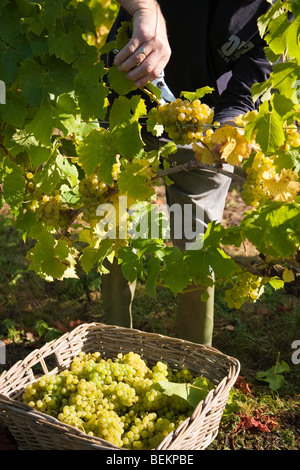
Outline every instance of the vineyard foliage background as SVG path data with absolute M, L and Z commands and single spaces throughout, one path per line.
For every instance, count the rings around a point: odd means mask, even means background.
M 176 150 L 172 141 L 157 152 L 146 152 L 141 135 L 140 119 L 149 113 L 145 99 L 153 89 L 127 96 L 134 87 L 114 65 L 108 71 L 100 57 L 102 52 L 122 47 L 127 40 L 128 24 L 123 27 L 115 43 L 104 46 L 105 38 L 117 10 L 117 2 L 93 0 L 89 1 L 43 0 L 33 3 L 27 0 L 2 0 L 0 8 L 0 77 L 6 85 L 6 103 L 0 105 L 0 174 L 2 203 L 7 203 L 23 238 L 34 240 L 36 244 L 28 251 L 29 268 L 46 280 L 78 277 L 78 266 L 88 273 L 96 266 L 100 273 L 106 272 L 103 262 L 117 255 L 126 279 L 133 281 L 138 277 L 145 281 L 146 292 L 155 297 L 157 285 L 163 284 L 176 294 L 193 281 L 205 285 L 213 281 L 209 275 L 211 267 L 219 280 L 232 281 L 233 287 L 226 294 L 227 305 L 239 307 L 246 301 L 257 299 L 266 283 L 277 289 L 299 277 L 299 248 L 300 234 L 299 201 L 300 145 L 298 124 L 299 116 L 300 65 L 299 30 L 300 7 L 297 1 L 276 1 L 267 14 L 258 19 L 260 32 L 266 39 L 268 56 L 275 65 L 269 81 L 252 86 L 253 100 L 261 96 L 262 102 L 259 111 L 242 116 L 236 121 L 237 127 L 222 130 L 222 154 L 220 162 L 199 156 L 199 166 L 206 165 L 218 172 L 223 162 L 232 161 L 243 181 L 242 197 L 253 209 L 247 213 L 239 225 L 225 228 L 219 224 L 211 224 L 205 235 L 202 249 L 181 252 L 162 237 L 133 239 L 118 237 L 123 228 L 133 222 L 126 218 L 119 222 L 115 237 L 107 237 L 99 227 L 95 212 L 100 203 L 113 203 L 118 213 L 118 196 L 126 196 L 128 205 L 137 204 L 138 223 L 149 210 L 149 202 L 155 202 L 155 185 L 159 183 L 160 162 L 168 170 L 167 156 Z M 241 247 L 248 240 L 260 254 L 260 263 L 244 263 L 228 255 L 227 246 Z M 220 133 L 220 129 L 212 128 L 215 132 L 203 139 L 208 150 Z M 160 132 L 161 128 L 153 124 L 153 114 L 149 114 L 152 133 Z M 108 107 L 108 99 L 114 91 L 120 96 Z M 108 122 L 108 129 L 99 126 L 99 119 Z M 251 146 L 251 151 L 245 151 L 245 138 Z

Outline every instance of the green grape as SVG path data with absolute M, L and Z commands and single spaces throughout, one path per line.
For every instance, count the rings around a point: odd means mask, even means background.
M 79 192 L 81 196 L 81 200 L 83 205 L 83 220 L 89 223 L 97 219 L 96 212 L 97 214 L 97 209 L 100 204 L 104 203 L 105 199 L 105 194 L 108 189 L 107 185 L 102 181 L 98 179 L 98 175 L 94 173 L 82 179 L 79 184 Z
M 163 125 L 171 140 L 172 140 L 177 144 L 184 145 L 199 141 L 202 137 L 202 134 L 206 125 L 212 123 L 214 114 L 211 108 L 197 99 L 191 102 L 185 99 L 177 98 L 175 101 L 161 105 L 156 110 L 156 116 L 157 122 Z
M 67 211 L 63 204 L 62 197 L 57 190 L 55 194 L 50 196 L 43 194 L 40 189 L 35 187 L 32 193 L 33 198 L 30 203 L 30 210 L 37 213 L 46 223 L 47 225 L 55 228 L 56 229 L 61 229 L 65 228 L 68 222 Z
M 284 147 L 285 150 L 288 150 L 292 147 L 300 147 L 300 134 L 299 130 L 296 125 L 290 125 L 290 126 L 286 128 L 286 141 Z
M 79 192 L 81 196 L 81 201 L 83 204 L 83 220 L 89 223 L 93 224 L 97 222 L 97 207 L 105 202 L 105 197 L 110 189 L 112 191 L 120 173 L 121 169 L 120 155 L 116 155 L 116 161 L 113 165 L 111 173 L 114 183 L 112 186 L 108 186 L 101 178 L 100 173 L 96 172 L 86 176 L 80 181 L 79 186 Z
M 228 306 L 232 308 L 240 309 L 242 305 L 246 302 L 256 300 L 260 296 L 263 291 L 262 284 L 262 278 L 251 273 L 247 271 L 243 271 L 237 275 L 237 278 L 232 288 L 225 291 L 225 300 Z

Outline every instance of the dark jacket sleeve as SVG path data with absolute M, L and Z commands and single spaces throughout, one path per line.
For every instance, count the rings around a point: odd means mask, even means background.
M 254 103 L 251 96 L 251 88 L 253 84 L 263 82 L 267 80 L 272 70 L 272 66 L 264 53 L 263 48 L 259 47 L 255 47 L 245 55 L 241 56 L 231 71 L 231 76 L 228 81 L 227 85 L 221 95 L 215 108 L 215 120 L 221 122 L 231 120 L 236 116 L 243 114 L 258 108 L 260 101 Z

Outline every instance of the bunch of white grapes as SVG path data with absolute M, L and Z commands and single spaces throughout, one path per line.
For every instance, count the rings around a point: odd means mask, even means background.
M 186 99 L 177 98 L 175 101 L 159 105 L 156 110 L 156 119 L 159 124 L 162 124 L 170 139 L 175 143 L 181 145 L 189 144 L 201 140 L 205 126 L 212 123 L 214 114 L 213 110 L 208 106 L 197 99 L 190 101 Z
M 79 183 L 79 192 L 81 197 L 81 201 L 83 206 L 83 218 L 86 222 L 91 223 L 97 221 L 97 209 L 101 204 L 105 202 L 106 196 L 109 190 L 113 189 L 105 183 L 101 177 L 101 168 L 99 171 L 85 176 Z M 111 174 L 115 182 L 116 181 L 120 172 L 120 158 L 117 154 L 116 163 L 113 165 Z
M 292 202 L 297 196 L 300 190 L 299 175 L 292 169 L 283 169 L 279 173 L 275 165 L 276 157 L 265 156 L 262 151 L 258 151 L 253 159 L 252 164 L 246 170 L 246 181 L 243 186 L 241 194 L 244 201 L 249 205 L 256 207 L 267 199 L 286 202 Z
M 233 308 L 240 309 L 242 305 L 246 302 L 254 301 L 259 298 L 263 291 L 262 282 L 262 278 L 247 271 L 244 271 L 238 274 L 233 286 L 225 291 L 225 300 L 229 308 Z
M 33 175 L 30 171 L 26 173 L 27 189 L 30 196 L 29 209 L 33 212 L 37 213 L 41 219 L 45 221 L 47 225 L 58 229 L 64 228 L 68 224 L 67 209 L 64 205 L 62 200 L 62 196 L 58 190 L 53 191 L 53 194 L 48 195 L 43 193 L 39 187 L 34 183 L 33 179 Z
M 125 354 L 119 354 L 113 359 L 102 359 L 100 352 L 88 353 L 81 352 L 74 358 L 70 368 L 55 375 L 45 375 L 35 382 L 28 385 L 23 394 L 23 401 L 34 409 L 52 416 L 64 423 L 74 426 L 88 435 L 102 438 L 119 447 L 127 449 L 147 449 L 156 448 L 163 439 L 191 415 L 193 408 L 188 402 L 179 396 L 164 394 L 157 383 L 164 380 L 180 383 L 190 383 L 193 379 L 191 372 L 185 367 L 180 370 L 172 369 L 166 362 L 158 361 L 151 368 L 139 354 L 131 351 Z

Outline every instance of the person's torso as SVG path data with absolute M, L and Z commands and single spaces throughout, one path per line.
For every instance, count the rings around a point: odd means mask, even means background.
M 158 0 L 167 25 L 168 36 L 172 52 L 171 57 L 165 69 L 165 80 L 175 96 L 179 96 L 182 91 L 193 91 L 206 85 L 218 90 L 218 80 L 232 70 L 239 58 L 257 46 L 263 47 L 264 43 L 259 34 L 257 26 L 257 19 L 271 7 L 267 0 L 184 0 Z M 112 40 L 122 21 L 128 21 L 131 17 L 122 7 L 107 40 Z M 217 90 L 214 94 L 205 96 L 205 101 L 212 107 L 218 98 Z
M 250 51 L 258 44 L 262 43 L 257 26 L 257 20 L 260 15 L 266 12 L 270 5 L 266 0 L 245 1 L 241 0 L 184 0 L 158 0 L 166 20 L 170 45 L 172 50 L 171 58 L 165 70 L 165 77 L 168 84 L 176 96 L 182 91 L 194 91 L 198 88 L 205 86 L 217 87 L 217 80 L 224 74 L 232 69 L 242 55 Z

